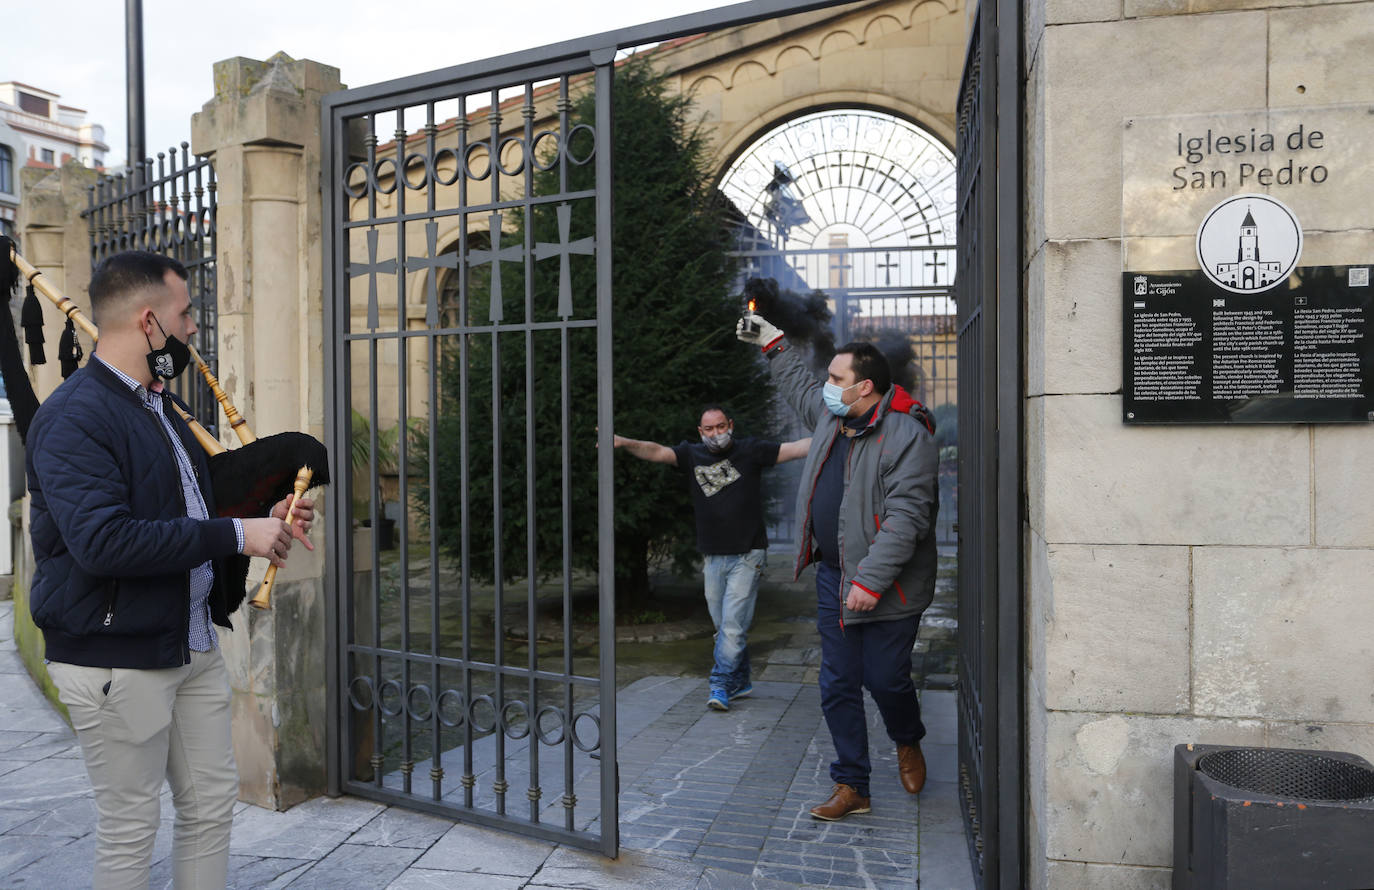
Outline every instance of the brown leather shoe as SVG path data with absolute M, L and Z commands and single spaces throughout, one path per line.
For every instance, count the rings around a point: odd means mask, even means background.
M 923 788 L 926 780 L 927 770 L 926 763 L 918 741 L 915 745 L 897 745 L 897 752 L 899 772 L 902 785 L 906 791 L 912 794 L 918 794 Z
M 834 787 L 831 797 L 824 803 L 812 808 L 809 812 L 813 818 L 826 821 L 836 821 L 850 814 L 861 814 L 871 812 L 869 797 L 861 797 L 851 786 L 838 782 Z

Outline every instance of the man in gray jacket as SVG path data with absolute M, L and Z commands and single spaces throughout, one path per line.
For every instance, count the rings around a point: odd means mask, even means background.
M 925 734 L 911 672 L 911 654 L 921 614 L 933 598 L 937 558 L 933 532 L 937 509 L 938 451 L 929 429 L 907 412 L 919 405 L 893 383 L 885 357 L 869 342 L 841 346 L 828 368 L 828 381 L 822 386 L 776 326 L 753 314 L 737 326 L 737 337 L 762 348 L 780 392 L 813 433 L 797 499 L 797 555 L 794 578 L 811 562 L 817 563 L 818 628 L 823 642 L 820 681 L 823 711 L 837 752 L 829 773 L 835 785 L 830 799 L 809 810 L 814 818 L 830 821 L 870 810 L 869 782 L 870 766 L 863 688 L 871 692 L 897 750 L 900 779 L 906 791 L 917 794 L 925 783 L 926 765 L 918 743 Z

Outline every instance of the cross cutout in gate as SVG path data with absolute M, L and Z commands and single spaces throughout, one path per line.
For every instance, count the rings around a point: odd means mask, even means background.
M 501 322 L 504 318 L 501 281 L 501 262 L 523 262 L 524 254 L 523 245 L 512 245 L 503 249 L 500 245 L 502 230 L 502 214 L 498 212 L 490 216 L 490 241 L 493 249 L 469 250 L 468 259 L 470 264 L 491 263 L 491 280 L 489 318 L 490 322 Z
M 892 261 L 890 252 L 884 252 L 884 258 L 885 262 L 878 264 L 878 268 L 885 270 L 885 286 L 891 286 L 891 270 L 898 267 L 898 263 Z
M 932 269 L 932 284 L 939 284 L 940 269 L 946 267 L 947 264 L 939 253 L 935 253 L 933 260 L 928 260 L 925 264 L 926 267 Z
M 377 263 L 378 231 L 374 228 L 367 231 L 369 263 L 349 263 L 348 274 L 352 278 L 369 275 L 368 312 L 368 327 L 374 330 L 379 326 L 377 274 L 395 274 L 397 267 L 396 260 L 392 259 Z
M 593 255 L 595 251 L 595 237 L 585 237 L 573 242 L 569 242 L 571 221 L 571 206 L 565 202 L 556 207 L 559 237 L 558 243 L 541 242 L 536 244 L 534 253 L 536 261 L 557 255 L 560 259 L 560 276 L 558 310 L 560 317 L 568 319 L 573 313 L 570 272 L 570 256 L 574 254 L 585 255 Z
M 439 326 L 438 296 L 437 282 L 439 269 L 443 268 L 456 269 L 458 264 L 458 256 L 452 253 L 439 254 L 437 250 L 437 222 L 429 221 L 426 226 L 427 256 L 407 256 L 406 271 L 428 271 L 426 325 L 432 328 Z

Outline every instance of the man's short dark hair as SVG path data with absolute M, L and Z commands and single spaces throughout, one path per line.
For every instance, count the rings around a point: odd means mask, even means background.
M 94 272 L 88 290 L 90 295 L 93 315 L 99 324 L 106 321 L 103 315 L 143 289 L 163 286 L 167 272 L 172 271 L 184 281 L 189 277 L 187 269 L 178 260 L 148 251 L 132 250 L 115 254 L 102 261 Z
M 699 422 L 703 419 L 705 414 L 714 411 L 719 411 L 724 415 L 727 421 L 732 422 L 734 418 L 729 410 L 725 406 L 715 403 L 711 403 L 704 406 L 698 415 Z
M 872 381 L 875 391 L 880 395 L 885 395 L 891 387 L 892 380 L 890 368 L 886 358 L 876 346 L 867 342 L 851 342 L 837 349 L 837 354 L 851 354 L 856 383 L 866 379 Z

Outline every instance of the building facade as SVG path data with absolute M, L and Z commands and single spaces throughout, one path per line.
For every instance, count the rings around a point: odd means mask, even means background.
M 0 234 L 14 237 L 17 232 L 17 216 L 20 203 L 21 185 L 19 172 L 27 151 L 25 141 L 19 132 L 3 120 L 0 120 Z
M 19 166 L 43 166 L 54 168 L 73 160 L 87 167 L 104 168 L 108 150 L 103 125 L 87 122 L 85 109 L 62 104 L 58 94 L 15 81 L 0 82 L 0 120 L 23 134 L 28 149 Z

